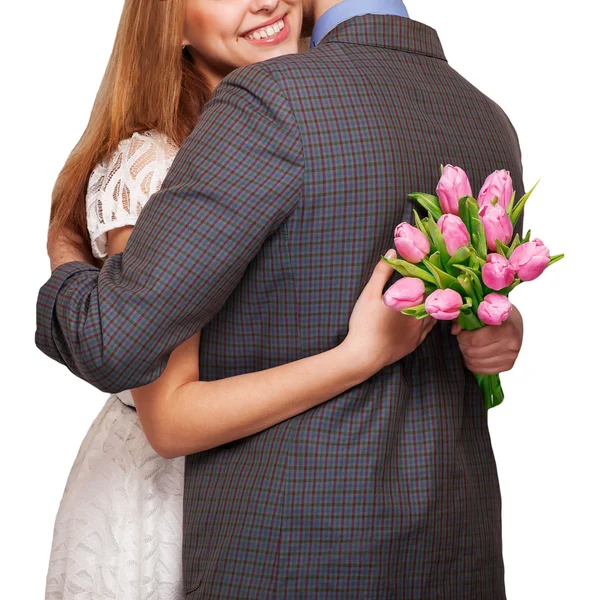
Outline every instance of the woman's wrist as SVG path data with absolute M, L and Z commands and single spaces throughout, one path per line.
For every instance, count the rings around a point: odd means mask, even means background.
M 356 380 L 355 385 L 363 382 L 379 371 L 384 366 L 379 364 L 377 357 L 367 348 L 358 346 L 349 341 L 347 337 L 335 350 L 337 353 L 339 362 L 347 367 L 350 377 Z

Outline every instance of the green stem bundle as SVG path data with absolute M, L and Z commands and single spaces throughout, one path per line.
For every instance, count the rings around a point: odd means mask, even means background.
M 499 375 L 489 375 L 473 374 L 478 383 L 484 397 L 484 403 L 487 410 L 501 404 L 504 398 L 504 393 L 501 384 Z M 472 331 L 485 326 L 474 313 L 469 308 L 461 311 L 458 321 L 462 328 L 467 331 Z

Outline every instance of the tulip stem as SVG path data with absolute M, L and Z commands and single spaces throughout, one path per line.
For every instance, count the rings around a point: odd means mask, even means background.
M 482 323 L 477 316 L 473 313 L 472 309 L 461 310 L 459 317 L 459 323 L 464 330 L 468 331 L 472 331 L 483 327 Z
M 504 400 L 504 395 L 499 375 L 489 375 L 473 374 L 476 379 L 483 394 L 484 404 L 487 410 L 499 405 Z M 467 331 L 473 331 L 485 326 L 473 312 L 471 309 L 461 310 L 458 320 L 462 328 Z

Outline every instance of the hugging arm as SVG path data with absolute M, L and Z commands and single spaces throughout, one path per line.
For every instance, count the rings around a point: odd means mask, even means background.
M 340 345 L 325 352 L 266 370 L 208 382 L 199 381 L 199 334 L 195 334 L 171 353 L 165 370 L 157 380 L 132 392 L 143 429 L 152 447 L 163 457 L 172 458 L 203 451 L 259 432 L 327 401 L 365 380 L 384 367 L 402 358 L 414 350 L 425 338 L 435 323 L 431 318 L 420 321 L 394 312 L 383 304 L 382 291 L 393 270 L 381 260 L 359 298 L 351 316 L 348 335 Z M 117 246 L 125 244 L 131 228 L 123 228 L 109 233 L 109 253 Z
M 171 353 L 165 370 L 157 380 L 132 392 L 143 429 L 151 445 L 162 457 L 171 458 L 207 450 L 256 433 L 317 406 L 365 380 L 385 366 L 406 356 L 424 339 L 435 323 L 431 318 L 421 321 L 394 312 L 382 303 L 382 290 L 393 270 L 381 260 L 358 300 L 351 317 L 348 335 L 341 344 L 325 352 L 266 370 L 208 382 L 199 381 L 199 348 L 200 334 L 195 334 Z M 131 226 L 108 232 L 109 254 L 122 251 L 131 232 Z
M 110 257 L 101 271 L 86 263 L 67 263 L 55 269 L 51 278 L 40 290 L 37 306 L 36 345 L 48 355 L 68 366 L 71 371 L 103 391 L 114 392 L 143 386 L 157 379 L 165 368 L 171 351 L 197 332 L 218 312 L 243 275 L 246 268 L 268 236 L 277 229 L 294 208 L 301 194 L 304 164 L 301 137 L 292 112 L 276 81 L 258 64 L 231 75 L 219 86 L 192 134 L 184 142 L 159 193 L 153 195 L 144 208 L 124 252 Z

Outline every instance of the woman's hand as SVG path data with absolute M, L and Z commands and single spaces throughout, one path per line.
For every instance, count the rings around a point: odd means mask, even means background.
M 431 317 L 420 320 L 390 309 L 382 301 L 384 287 L 394 270 L 382 259 L 377 265 L 370 279 L 357 301 L 349 322 L 349 332 L 342 345 L 350 353 L 351 359 L 363 364 L 366 370 L 375 373 L 384 367 L 397 361 L 411 353 L 421 344 L 437 322 Z M 391 250 L 386 254 L 386 258 L 395 258 L 396 252 Z
M 457 338 L 465 366 L 472 372 L 483 375 L 495 375 L 513 368 L 521 348 L 523 336 L 523 323 L 522 316 L 514 305 L 507 320 L 499 326 L 488 326 L 472 331 L 461 330 L 460 325 L 453 323 L 452 332 Z

